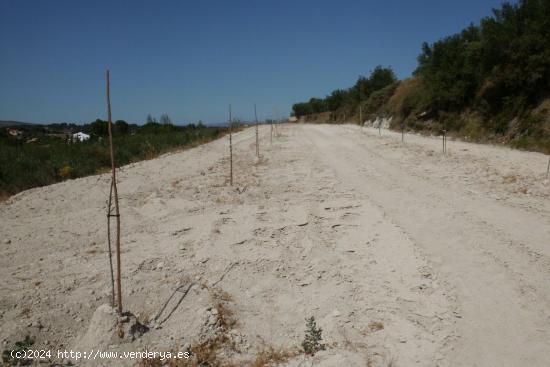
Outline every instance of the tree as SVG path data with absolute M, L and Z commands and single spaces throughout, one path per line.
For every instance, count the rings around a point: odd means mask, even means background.
M 100 119 L 96 119 L 95 121 L 90 124 L 90 127 L 91 133 L 95 135 L 100 137 L 104 137 L 108 135 L 108 122 Z
M 160 123 L 164 125 L 168 125 L 172 124 L 171 120 L 167 113 L 165 113 L 161 115 L 160 119 Z
M 367 97 L 373 92 L 381 89 L 396 82 L 397 79 L 393 71 L 390 67 L 386 68 L 379 65 L 372 71 L 367 83 L 368 89 Z
M 115 122 L 114 131 L 115 129 L 115 134 L 125 135 L 129 133 L 129 125 L 126 121 L 122 120 L 118 120 Z
M 318 98 L 312 98 L 307 102 L 298 103 L 294 104 L 292 108 L 294 116 L 298 117 L 311 114 L 337 110 L 346 107 L 354 109 L 361 101 L 365 101 L 373 93 L 395 83 L 397 79 L 392 69 L 388 67 L 377 66 L 371 73 L 369 77 L 360 76 L 352 88 L 344 89 L 339 89 L 335 90 L 329 95 L 322 99 Z

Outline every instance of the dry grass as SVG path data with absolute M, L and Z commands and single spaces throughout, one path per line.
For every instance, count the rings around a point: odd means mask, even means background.
M 225 361 L 220 352 L 230 344 L 230 340 L 225 334 L 221 334 L 213 338 L 194 345 L 189 350 L 190 354 L 190 358 L 172 358 L 167 361 L 161 361 L 160 358 L 150 359 L 142 359 L 138 365 L 138 367 L 156 367 L 166 365 L 170 367 L 202 367 L 206 366 L 211 367 L 235 367 L 239 365 L 229 361 Z M 176 355 L 179 350 L 174 350 L 171 354 Z
M 151 316 L 149 311 L 142 311 L 144 312 L 140 312 L 137 318 L 138 322 L 143 325 L 148 325 L 151 320 Z
M 417 90 L 417 88 L 420 82 L 420 78 L 416 77 L 411 77 L 400 82 L 393 94 L 390 98 L 387 103 L 388 108 L 391 113 L 396 115 L 402 110 L 403 104 L 406 98 L 412 93 Z
M 291 359 L 303 353 L 300 349 L 280 350 L 276 350 L 271 347 L 266 350 L 260 352 L 253 361 L 248 364 L 249 367 L 263 367 L 272 366 L 288 362 Z
M 225 348 L 231 341 L 229 337 L 223 333 L 214 338 L 205 341 L 199 344 L 192 346 L 190 350 L 192 357 L 188 359 L 183 360 L 184 364 L 176 364 L 172 367 L 197 367 L 195 366 L 228 367 L 233 365 L 227 362 L 222 361 L 219 355 L 221 350 Z
M 222 329 L 226 331 L 234 327 L 237 323 L 232 310 L 228 308 L 226 304 L 233 301 L 233 299 L 231 295 L 225 291 L 218 289 L 212 288 L 206 284 L 201 284 L 202 288 L 207 289 L 210 295 L 211 301 L 218 313 L 217 314 L 218 324 Z
M 510 184 L 510 183 L 514 183 L 518 181 L 519 176 L 515 175 L 507 175 L 503 177 L 503 183 Z
M 217 317 L 218 319 L 218 323 L 223 330 L 228 330 L 232 328 L 232 327 L 236 325 L 236 320 L 234 317 L 233 311 L 232 311 L 228 308 L 222 303 L 217 303 L 216 308 L 218 312 Z
M 258 353 L 255 358 L 249 361 L 243 361 L 239 363 L 229 360 L 221 356 L 221 351 L 229 346 L 231 342 L 229 338 L 224 335 L 220 335 L 214 338 L 195 345 L 190 348 L 191 358 L 175 358 L 171 359 L 166 363 L 170 367 L 201 367 L 205 366 L 214 367 L 235 367 L 239 366 L 254 367 L 266 367 L 279 365 L 287 362 L 303 353 L 302 351 L 296 348 L 287 350 L 278 350 L 270 347 Z M 164 365 L 160 359 L 143 359 L 138 365 L 138 367 L 156 367 Z
M 203 283 L 201 287 L 208 290 L 212 303 L 217 311 L 217 324 L 223 331 L 211 338 L 194 344 L 189 348 L 190 358 L 173 358 L 168 361 L 162 361 L 158 358 L 154 359 L 142 359 L 137 367 L 157 367 L 167 365 L 170 367 L 234 367 L 240 366 L 255 367 L 265 367 L 278 365 L 284 363 L 304 352 L 297 348 L 289 349 L 285 350 L 268 347 L 259 352 L 253 359 L 246 361 L 241 360 L 239 363 L 233 361 L 227 352 L 238 352 L 232 338 L 228 335 L 228 331 L 232 329 L 237 323 L 233 311 L 226 305 L 233 300 L 232 296 L 228 293 L 220 289 L 213 288 Z M 140 322 L 145 322 L 146 312 L 140 318 Z M 177 351 L 172 353 L 177 354 Z
M 375 322 L 370 322 L 368 326 L 370 330 L 375 332 L 384 329 L 384 326 L 382 322 L 377 321 Z
M 222 290 L 217 289 L 211 290 L 213 289 L 208 289 L 210 290 L 210 294 L 212 299 L 217 301 L 232 302 L 233 300 L 232 296 L 227 292 Z
M 268 347 L 260 351 L 252 360 L 237 362 L 225 360 L 219 355 L 222 348 L 236 350 L 232 340 L 224 335 L 221 335 L 213 340 L 205 342 L 191 348 L 191 351 L 196 359 L 192 364 L 182 365 L 192 367 L 201 366 L 208 362 L 208 366 L 231 367 L 235 366 L 260 367 L 275 366 L 286 362 L 304 353 L 301 349 L 295 348 L 285 350 Z
M 523 187 L 515 191 L 515 193 L 528 194 L 529 191 L 527 187 Z
M 314 114 L 304 116 L 304 118 L 306 122 L 315 123 L 326 123 L 331 122 L 331 113 L 332 112 L 329 111 L 325 112 Z

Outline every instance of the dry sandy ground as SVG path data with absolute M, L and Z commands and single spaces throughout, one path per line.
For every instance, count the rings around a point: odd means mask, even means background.
M 0 342 L 6 349 L 29 333 L 36 339 L 36 348 L 120 351 L 125 350 L 186 350 L 211 340 L 220 360 L 244 366 L 258 356 L 276 358 L 260 352 L 272 349 L 290 354 L 304 339 L 306 317 L 315 316 L 327 348 L 310 358 L 300 354 L 285 361 L 287 366 L 548 366 L 550 362 L 550 186 L 544 179 L 547 158 L 541 154 L 521 152 L 505 148 L 448 141 L 448 156 L 442 156 L 440 139 L 406 134 L 404 145 L 399 134 L 354 126 L 283 125 L 270 145 L 268 126 L 261 127 L 261 160 L 254 159 L 254 129 L 245 130 L 235 135 L 235 186 L 228 186 L 227 138 L 186 151 L 123 167 L 118 177 L 121 196 L 124 306 L 151 329 L 132 340 L 127 329 L 122 340 L 115 335 L 115 316 L 103 305 L 110 302 L 110 280 L 105 229 L 109 177 L 102 174 L 23 192 L 0 206 Z M 78 361 L 78 365 L 137 365 L 137 360 Z

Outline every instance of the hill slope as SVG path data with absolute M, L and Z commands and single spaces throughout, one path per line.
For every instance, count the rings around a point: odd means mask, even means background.
M 351 97 L 336 107 L 328 102 L 335 92 L 324 99 L 309 100 L 308 105 L 324 105 L 323 111 L 313 108 L 294 108 L 294 113 L 299 116 L 312 112 L 332 111 L 330 121 L 358 121 L 360 105 L 364 116 L 381 115 L 394 115 L 393 128 L 400 128 L 403 123 L 407 129 L 434 131 L 446 130 L 459 136 L 478 141 L 488 140 L 504 142 L 516 147 L 537 150 L 550 153 L 550 16 L 550 0 L 522 0 L 515 4 L 505 4 L 481 21 L 479 25 L 472 25 L 457 34 L 446 37 L 432 44 L 424 43 L 418 59 L 418 67 L 413 77 L 394 84 L 389 83 L 362 94 L 357 92 L 361 87 L 362 79 L 345 92 Z

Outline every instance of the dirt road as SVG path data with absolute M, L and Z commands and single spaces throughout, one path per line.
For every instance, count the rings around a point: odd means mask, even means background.
M 541 186 L 544 161 L 542 156 L 483 146 L 460 143 L 453 143 L 447 158 L 440 154 L 437 140 L 415 137 L 404 146 L 400 146 L 398 134 L 386 134 L 380 139 L 373 130 L 368 131 L 366 138 L 350 127 L 341 130 L 313 127 L 308 135 L 309 140 L 327 160 L 339 179 L 354 189 L 367 194 L 371 203 L 378 206 L 390 220 L 401 228 L 426 257 L 441 281 L 445 283 L 453 297 L 452 305 L 457 318 L 453 351 L 447 354 L 451 365 L 503 366 L 546 365 L 550 359 L 550 291 L 548 287 L 550 264 L 550 218 L 548 208 L 548 186 L 545 192 Z M 522 181 L 520 190 L 506 187 L 508 182 Z M 527 196 L 533 185 L 540 196 Z
M 250 128 L 235 135 L 235 186 L 228 186 L 227 139 L 124 167 L 119 175 L 123 232 L 124 305 L 151 329 L 140 337 L 111 347 L 115 350 L 192 348 L 223 333 L 232 346 L 220 345 L 215 357 L 242 365 L 259 358 L 267 349 L 290 353 L 304 340 L 305 317 L 315 316 L 327 348 L 312 357 L 301 355 L 283 358 L 290 367 L 309 362 L 314 365 L 447 366 L 547 366 L 550 357 L 550 185 L 544 181 L 546 156 L 496 147 L 448 141 L 448 155 L 441 155 L 440 139 L 406 134 L 404 145 L 399 134 L 354 126 L 282 125 L 270 145 L 269 126 L 261 126 L 261 159 L 255 159 L 254 130 Z M 110 289 L 105 236 L 105 207 L 110 178 L 103 174 L 23 192 L 0 206 L 2 245 L 0 249 L 0 294 L 0 342 L 7 346 L 29 332 L 43 347 L 108 348 L 116 338 L 100 332 L 98 306 L 109 302 Z M 173 301 L 170 297 L 178 287 L 189 290 Z

